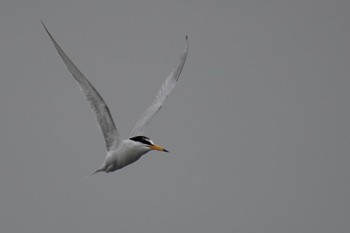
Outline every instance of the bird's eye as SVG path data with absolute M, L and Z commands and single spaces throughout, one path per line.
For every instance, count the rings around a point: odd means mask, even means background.
M 149 141 L 151 140 L 144 139 L 142 140 L 141 141 L 141 142 L 147 145 L 151 145 L 153 144 Z
M 130 138 L 130 140 L 136 141 L 147 145 L 153 145 L 153 142 L 148 138 L 144 136 L 138 136 Z

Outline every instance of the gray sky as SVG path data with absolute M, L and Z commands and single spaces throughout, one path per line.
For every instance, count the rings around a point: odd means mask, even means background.
M 162 233 L 192 232 L 285 233 L 305 232 L 326 233 L 345 233 L 350 231 L 350 190 L 349 186 L 350 170 L 350 113 L 349 109 L 350 91 L 349 1 L 279 1 L 255 0 L 229 1 L 93 0 L 84 1 L 4 0 L 0 4 L 0 105 L 2 110 L 0 120 L 0 231 L 8 233 L 59 233 L 64 232 L 87 233 L 99 232 Z M 85 175 L 97 168 L 104 159 L 105 153 L 104 141 L 87 104 L 42 27 L 42 18 L 55 38 L 106 100 L 121 134 L 127 136 L 138 117 L 150 104 L 162 82 L 174 67 L 185 45 L 185 34 L 189 36 L 190 48 L 188 58 L 178 84 L 162 111 L 152 120 L 145 134 L 171 151 L 170 155 L 151 151 L 134 164 L 111 174 L 99 174 L 85 179 Z

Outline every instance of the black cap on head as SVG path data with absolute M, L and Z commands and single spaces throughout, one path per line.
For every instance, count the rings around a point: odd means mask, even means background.
M 136 136 L 129 139 L 135 141 L 140 142 L 147 145 L 154 145 L 150 142 L 152 141 L 147 137 L 143 136 Z

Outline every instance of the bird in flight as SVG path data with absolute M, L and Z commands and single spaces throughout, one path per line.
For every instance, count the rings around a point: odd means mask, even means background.
M 175 87 L 182 70 L 185 63 L 188 51 L 188 39 L 186 35 L 186 44 L 185 49 L 175 69 L 169 75 L 160 88 L 156 97 L 152 103 L 148 108 L 141 116 L 132 130 L 128 139 L 122 139 L 116 127 L 108 107 L 102 97 L 84 75 L 71 60 L 62 49 L 50 33 L 42 20 L 43 26 L 67 68 L 73 76 L 96 118 L 99 127 L 104 137 L 106 146 L 107 153 L 104 161 L 100 167 L 90 175 L 100 172 L 105 172 L 107 173 L 115 171 L 135 162 L 143 155 L 152 150 L 156 150 L 165 152 L 169 152 L 162 147 L 156 144 L 150 139 L 144 135 L 145 128 L 153 117 L 162 107 L 166 99 Z

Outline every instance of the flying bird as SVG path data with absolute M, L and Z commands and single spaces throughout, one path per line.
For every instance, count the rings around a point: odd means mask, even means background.
M 185 63 L 188 51 L 188 39 L 186 35 L 186 46 L 175 69 L 170 74 L 164 82 L 159 90 L 157 95 L 153 102 L 138 120 L 127 139 L 122 139 L 116 127 L 108 107 L 101 96 L 94 87 L 66 54 L 59 45 L 48 30 L 43 21 L 41 21 L 45 30 L 66 66 L 73 76 L 96 118 L 99 127 L 104 137 L 106 146 L 106 156 L 104 161 L 100 167 L 90 175 L 100 172 L 105 172 L 107 173 L 115 171 L 135 162 L 143 155 L 152 150 L 167 152 L 167 150 L 160 146 L 155 144 L 152 140 L 144 135 L 145 128 L 153 117 L 162 107 L 165 101 L 175 87 Z

